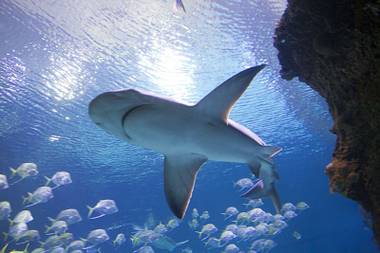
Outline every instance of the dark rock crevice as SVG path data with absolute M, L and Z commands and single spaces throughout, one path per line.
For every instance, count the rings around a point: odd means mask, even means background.
M 326 172 L 330 179 L 330 189 L 356 201 L 371 215 L 373 228 L 376 240 L 380 244 L 380 0 L 333 0 L 329 1 L 307 0 L 289 0 L 287 8 L 276 30 L 274 45 L 279 51 L 279 59 L 282 66 L 281 74 L 283 78 L 289 80 L 296 77 L 310 86 L 326 99 L 332 116 L 335 121 L 331 131 L 337 136 L 336 146 L 331 162 L 326 168 Z

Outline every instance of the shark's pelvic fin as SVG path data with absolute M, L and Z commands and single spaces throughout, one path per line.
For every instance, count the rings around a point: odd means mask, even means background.
M 270 158 L 271 158 L 276 155 L 282 151 L 282 148 L 281 147 L 269 146 L 264 146 L 263 149 L 265 154 Z
M 202 164 L 208 159 L 204 156 L 196 154 L 176 154 L 174 155 L 166 155 L 164 162 L 164 187 L 167 201 L 170 207 L 173 212 L 178 218 L 182 219 L 187 208 L 192 194 L 197 173 Z
M 229 113 L 233 105 L 239 98 L 247 88 L 252 80 L 259 71 L 263 69 L 267 65 L 263 64 L 253 67 L 249 68 L 233 76 L 224 82 L 213 90 L 196 105 L 196 108 L 210 116 L 220 118 L 226 121 L 228 118 Z
M 251 188 L 251 189 L 242 194 L 241 197 L 247 198 L 250 199 L 256 199 L 261 198 L 268 197 L 269 193 L 268 192 L 263 190 L 264 189 L 255 188 Z

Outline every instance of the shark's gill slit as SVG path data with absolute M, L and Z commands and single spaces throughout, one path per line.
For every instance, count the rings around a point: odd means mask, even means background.
M 137 109 L 138 109 L 143 106 L 145 105 L 140 105 L 135 107 L 134 107 L 126 112 L 123 116 L 121 120 L 121 124 L 124 131 L 124 133 L 128 139 L 132 140 L 131 136 L 127 134 L 126 127 L 125 123 L 126 119 L 130 113 L 131 113 Z

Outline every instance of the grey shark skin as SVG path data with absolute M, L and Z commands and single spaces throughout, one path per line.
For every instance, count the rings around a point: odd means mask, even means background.
M 195 105 L 188 105 L 166 98 L 131 89 L 103 93 L 92 100 L 89 106 L 89 114 L 91 118 L 99 127 L 123 140 L 164 154 L 164 185 L 167 202 L 175 215 L 179 218 L 183 218 L 191 197 L 197 173 L 202 165 L 208 160 L 242 163 L 248 164 L 252 172 L 264 182 L 264 187 L 259 189 L 255 188 L 245 193 L 243 197 L 256 198 L 271 196 L 277 212 L 280 208 L 280 202 L 273 183 L 278 179 L 271 157 L 279 152 L 280 148 L 268 146 L 255 134 L 248 129 L 228 118 L 229 113 L 233 105 L 247 88 L 254 77 L 266 65 L 259 65 L 240 72 L 221 84 Z

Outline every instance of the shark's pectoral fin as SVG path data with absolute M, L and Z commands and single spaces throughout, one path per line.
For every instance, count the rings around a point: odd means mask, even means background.
M 233 76 L 224 82 L 212 91 L 197 104 L 196 107 L 199 110 L 213 117 L 220 118 L 226 121 L 229 113 L 233 105 L 239 98 L 247 88 L 252 80 L 259 71 L 263 69 L 266 65 L 261 65 L 249 68 Z
M 197 172 L 201 166 L 207 159 L 206 157 L 201 155 L 195 154 L 176 154 L 174 155 L 166 155 L 164 163 L 164 187 L 167 201 L 170 207 L 173 212 L 178 218 L 182 219 L 188 206 L 193 190 Z

